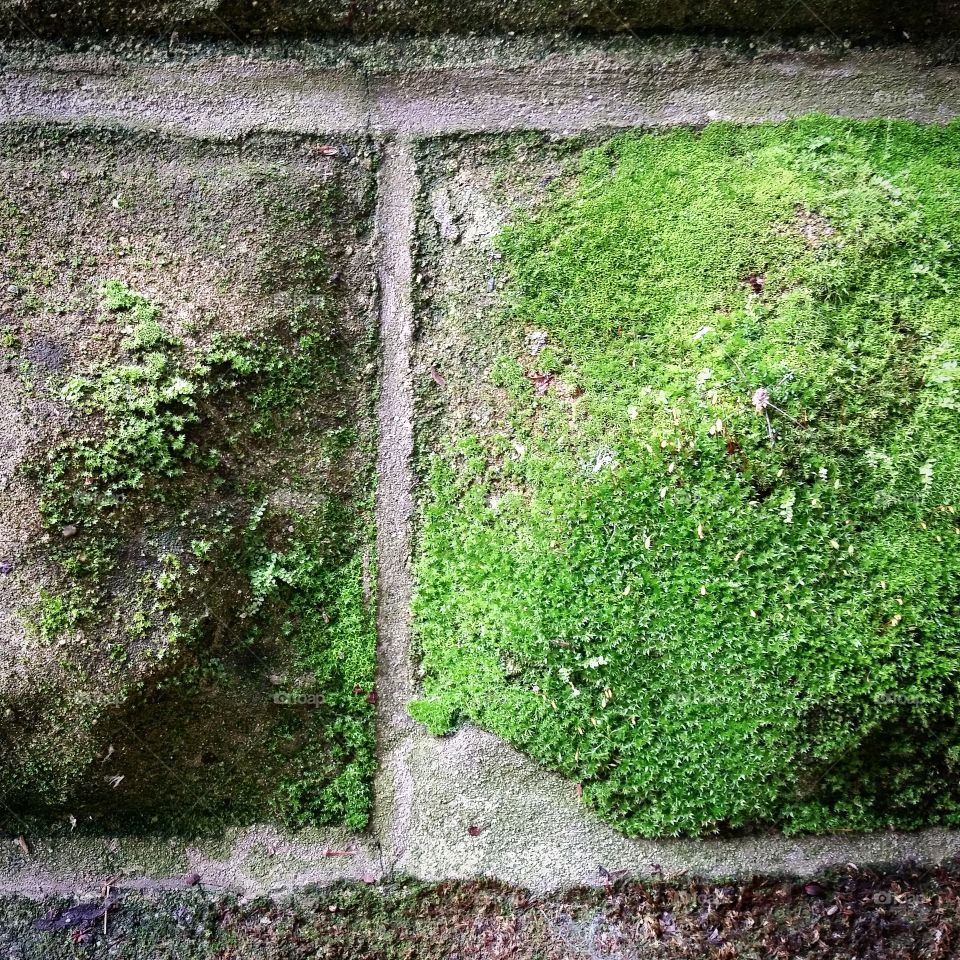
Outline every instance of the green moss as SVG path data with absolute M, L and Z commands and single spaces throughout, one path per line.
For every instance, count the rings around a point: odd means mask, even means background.
M 466 718 L 507 738 L 552 768 L 583 783 L 585 800 L 630 835 L 691 834 L 772 824 L 791 832 L 960 822 L 958 706 L 960 559 L 960 434 L 956 300 L 960 282 L 960 124 L 945 128 L 812 117 L 784 124 L 622 137 L 585 154 L 577 185 L 502 234 L 506 271 L 503 342 L 546 334 L 547 351 L 513 350 L 494 367 L 508 412 L 491 432 L 436 455 L 430 472 L 418 564 L 415 624 L 426 676 L 423 697 L 410 711 L 440 733 Z
M 17 329 L 7 323 L 0 327 L 0 348 L 2 348 L 2 355 L 5 360 L 11 360 L 15 358 L 21 346 L 21 340 Z
M 180 477 L 189 461 L 198 457 L 198 449 L 187 433 L 198 422 L 197 401 L 217 389 L 210 383 L 211 366 L 198 359 L 184 357 L 181 342 L 161 331 L 156 308 L 115 281 L 104 287 L 104 303 L 110 311 L 129 314 L 131 322 L 122 341 L 124 356 L 117 363 L 104 365 L 92 376 L 72 376 L 63 386 L 61 396 L 74 409 L 87 416 L 88 430 L 53 447 L 33 471 L 41 486 L 40 510 L 45 526 L 81 525 L 85 528 L 115 529 L 123 512 L 130 509 L 129 493 L 142 490 L 149 480 L 157 491 L 158 480 Z
M 97 589 L 119 561 L 119 551 L 132 523 L 156 520 L 162 511 L 189 503 L 192 484 L 223 482 L 217 474 L 224 454 L 243 445 L 246 436 L 277 432 L 279 418 L 312 391 L 322 391 L 317 379 L 331 377 L 337 369 L 326 332 L 299 333 L 301 321 L 294 321 L 286 339 L 269 338 L 257 343 L 242 337 L 218 338 L 208 347 L 189 350 L 162 326 L 159 309 L 118 281 L 110 279 L 101 290 L 108 321 L 123 323 L 119 358 L 99 366 L 92 374 L 69 377 L 60 389 L 61 398 L 82 418 L 79 429 L 27 467 L 39 488 L 39 508 L 44 527 L 55 535 L 70 535 L 53 550 L 63 568 L 72 578 L 85 581 L 91 594 L 89 608 L 94 609 Z M 230 420 L 237 428 L 215 442 L 210 430 L 214 418 Z M 160 572 L 154 584 L 160 593 L 169 592 L 177 576 L 173 570 Z M 232 404 L 240 409 L 214 411 L 214 404 Z M 199 540 L 207 558 L 215 542 Z M 179 560 L 170 555 L 160 563 L 179 567 Z
M 216 347 L 201 351 L 186 351 L 182 341 L 162 329 L 159 309 L 118 281 L 106 282 L 102 291 L 106 323 L 123 323 L 118 359 L 102 364 L 92 374 L 71 376 L 60 386 L 60 397 L 79 416 L 78 428 L 26 467 L 38 488 L 40 517 L 53 542 L 51 553 L 66 577 L 64 594 L 74 598 L 69 607 L 75 615 L 60 621 L 71 628 L 103 611 L 114 586 L 108 579 L 120 563 L 135 528 L 159 522 L 162 514 L 188 502 L 190 484 L 183 477 L 192 467 L 194 481 L 216 469 L 220 453 L 200 441 L 210 400 L 236 390 L 241 376 L 253 374 L 255 367 L 241 352 Z M 179 575 L 179 559 L 169 554 L 158 557 L 158 571 L 144 580 L 149 597 L 142 594 L 137 602 L 139 618 L 147 607 L 157 611 L 169 608 Z M 41 631 L 48 635 L 57 621 L 41 608 Z
M 352 527 L 341 506 L 331 502 L 320 516 L 296 523 L 285 549 L 259 553 L 250 568 L 251 610 L 286 637 L 292 654 L 287 673 L 273 697 L 280 704 L 309 706 L 311 725 L 317 729 L 317 738 L 308 743 L 279 787 L 279 815 L 297 826 L 307 823 L 341 823 L 359 831 L 367 825 L 371 801 L 371 780 L 375 765 L 373 686 L 376 633 L 374 609 L 364 593 L 363 558 L 352 539 L 339 533 Z M 279 729 L 276 746 L 281 749 L 299 734 L 292 729 Z
M 68 631 L 74 629 L 86 621 L 93 611 L 84 592 L 74 587 L 62 593 L 41 589 L 39 600 L 27 613 L 27 623 L 46 642 L 52 642 Z

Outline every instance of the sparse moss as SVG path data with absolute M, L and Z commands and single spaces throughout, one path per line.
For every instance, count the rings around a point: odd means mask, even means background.
M 290 528 L 334 500 L 345 508 L 329 536 L 362 552 L 367 536 L 372 384 L 359 375 L 373 355 L 373 321 L 357 285 L 363 277 L 373 180 L 365 164 L 316 156 L 301 138 L 251 137 L 240 155 L 232 144 L 108 128 L 25 124 L 0 135 L 0 239 L 7 340 L 0 342 L 0 361 L 7 360 L 13 459 L 33 465 L 31 476 L 13 477 L 5 490 L 4 530 L 14 544 L 3 557 L 3 614 L 39 622 L 25 638 L 22 667 L 0 676 L 0 820 L 9 828 L 69 829 L 66 813 L 77 817 L 77 830 L 215 830 L 278 816 L 282 784 L 301 777 L 300 753 L 328 740 L 318 713 L 274 703 L 272 677 L 284 674 L 295 655 L 277 628 L 279 609 L 243 616 L 250 602 L 249 568 L 262 553 L 287 550 Z M 24 543 L 21 523 L 34 532 L 38 499 L 44 529 Z M 345 138 L 351 151 L 367 152 L 364 142 Z
M 41 588 L 39 599 L 35 605 L 26 612 L 27 623 L 46 642 L 52 642 L 68 631 L 75 629 L 87 620 L 92 612 L 85 593 L 75 586 L 62 592 L 54 592 Z
M 47 642 L 79 628 L 96 637 L 115 619 L 123 620 L 122 640 L 110 646 L 109 660 L 118 671 L 132 670 L 137 659 L 166 665 L 154 683 L 176 702 L 214 680 L 225 683 L 227 661 L 260 650 L 260 658 L 285 661 L 292 682 L 308 684 L 311 710 L 289 711 L 281 695 L 273 696 L 273 732 L 265 731 L 265 762 L 275 781 L 253 802 L 261 806 L 274 795 L 273 814 L 290 822 L 343 824 L 360 830 L 367 822 L 374 757 L 372 692 L 375 633 L 373 614 L 363 594 L 361 557 L 366 539 L 363 472 L 345 492 L 317 491 L 319 507 L 302 514 L 269 504 L 255 475 L 246 478 L 236 464 L 256 463 L 261 451 L 277 451 L 291 436 L 302 445 L 305 433 L 286 422 L 293 408 L 314 409 L 330 396 L 338 367 L 335 339 L 324 328 L 300 332 L 307 319 L 295 315 L 287 330 L 258 339 L 218 337 L 205 347 L 188 347 L 165 327 L 160 309 L 118 281 L 109 281 L 102 289 L 105 322 L 123 324 L 116 359 L 62 382 L 59 394 L 78 416 L 76 430 L 28 468 L 39 491 L 40 513 L 62 581 L 60 590 L 45 589 L 27 618 Z M 345 455 L 360 442 L 355 427 L 327 413 L 331 436 L 321 432 L 319 446 Z M 121 579 L 132 539 L 140 542 L 147 567 L 135 580 Z M 234 622 L 237 635 L 226 644 L 209 638 L 223 618 Z M 219 599 L 216 587 L 235 584 L 241 599 Z

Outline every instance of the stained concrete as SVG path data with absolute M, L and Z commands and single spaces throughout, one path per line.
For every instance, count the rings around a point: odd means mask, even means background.
M 7 809 L 66 825 L 69 815 L 88 828 L 129 818 L 169 825 L 179 817 L 222 823 L 231 810 L 241 824 L 275 814 L 270 799 L 297 758 L 270 745 L 320 716 L 277 701 L 277 683 L 297 684 L 291 652 L 265 638 L 252 641 L 234 563 L 209 561 L 198 567 L 190 543 L 216 522 L 214 542 L 227 545 L 232 535 L 226 520 L 238 506 L 228 470 L 236 470 L 244 486 L 261 479 L 269 516 L 307 518 L 318 509 L 318 492 L 352 496 L 373 465 L 366 453 L 323 454 L 328 424 L 348 423 L 372 444 L 373 380 L 361 368 L 374 359 L 369 217 L 374 186 L 364 138 L 354 142 L 350 157 L 323 155 L 324 141 L 246 141 L 242 153 L 233 145 L 99 128 L 69 131 L 23 125 L 0 127 L 0 329 L 4 343 L 0 372 L 0 827 L 27 829 Z M 269 344 L 284 334 L 294 313 L 329 335 L 342 358 L 335 391 L 315 390 L 307 400 L 325 404 L 320 416 L 299 405 L 292 420 L 272 420 L 273 435 L 246 453 L 225 433 L 239 397 L 222 392 L 191 435 L 202 449 L 227 448 L 224 470 L 194 483 L 186 471 L 170 486 L 155 478 L 156 510 L 126 519 L 94 610 L 46 632 L 35 626 L 43 590 L 69 598 L 76 581 L 65 576 L 55 553 L 66 538 L 43 528 L 34 469 L 41 475 L 61 440 L 91 427 L 60 394 L 65 378 L 132 361 L 120 346 L 128 319 L 104 310 L 101 289 L 108 278 L 118 279 L 151 300 L 187 356 L 198 356 L 220 337 Z M 198 665 L 180 630 L 163 620 L 149 590 L 169 557 L 184 565 L 185 578 L 175 611 L 184 623 L 203 623 L 206 656 L 216 658 L 217 684 L 188 682 Z M 81 552 L 97 544 L 95 507 L 74 501 L 70 516 Z M 336 286 L 303 266 L 303 253 L 323 256 L 323 269 L 339 276 Z M 372 717 L 367 717 L 368 749 L 372 748 Z

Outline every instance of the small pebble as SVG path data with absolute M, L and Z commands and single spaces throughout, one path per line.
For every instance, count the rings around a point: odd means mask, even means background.
M 62 528 L 61 535 L 64 539 L 68 539 L 73 537 L 77 535 L 78 530 L 77 526 L 71 524 Z

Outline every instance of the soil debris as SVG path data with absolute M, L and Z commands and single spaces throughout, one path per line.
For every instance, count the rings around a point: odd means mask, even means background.
M 535 896 L 523 889 L 485 880 L 428 885 L 406 880 L 387 882 L 366 870 L 356 882 L 296 897 L 247 900 L 204 892 L 199 886 L 170 893 L 119 893 L 98 902 L 69 903 L 52 899 L 40 904 L 19 897 L 0 901 L 0 947 L 16 942 L 21 960 L 58 960 L 80 956 L 173 956 L 201 960 L 331 957 L 416 957 L 420 960 L 510 957 L 514 960 L 579 960 L 584 957 L 659 958 L 755 958 L 765 960 L 941 960 L 956 956 L 960 862 L 950 861 L 930 870 L 906 865 L 881 872 L 852 866 L 805 883 L 777 877 L 711 884 L 681 877 L 638 883 L 603 870 L 602 886 Z M 97 923 L 110 911 L 109 932 Z

